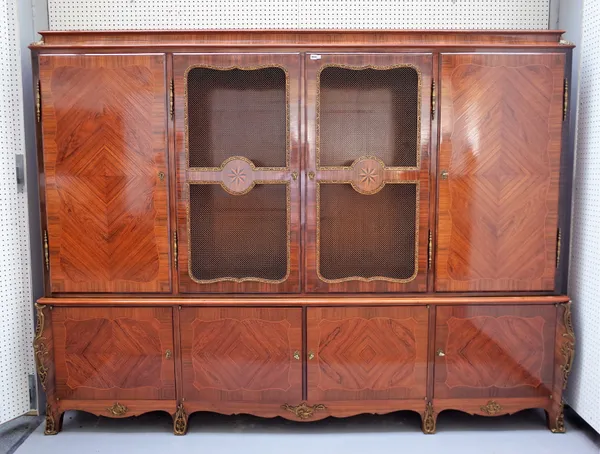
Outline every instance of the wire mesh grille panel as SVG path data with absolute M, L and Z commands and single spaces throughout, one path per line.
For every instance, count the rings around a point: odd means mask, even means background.
M 388 184 L 374 195 L 361 195 L 348 184 L 319 184 L 318 214 L 319 218 L 318 234 L 319 272 L 322 278 L 331 281 L 359 278 L 367 279 L 377 277 L 381 277 L 392 280 L 410 280 L 416 274 L 417 232 L 418 185 L 414 183 Z
M 226 279 L 280 281 L 284 280 L 289 272 L 288 259 L 289 255 L 288 240 L 287 185 L 283 184 L 256 185 L 251 191 L 243 195 L 230 195 L 220 185 L 206 184 L 190 184 L 189 229 L 190 276 L 199 281 L 213 281 Z
M 398 67 L 390 69 L 351 69 L 339 67 L 325 67 L 320 74 L 319 95 L 319 166 L 348 166 L 357 158 L 365 155 L 376 156 L 388 166 L 399 167 L 414 167 L 418 165 L 419 102 L 420 92 L 418 71 L 411 67 Z
M 187 98 L 189 163 L 189 167 L 218 167 L 230 156 L 243 156 L 249 159 L 258 167 L 287 167 L 287 126 L 286 75 L 282 68 L 272 67 L 250 70 L 234 69 L 224 70 L 199 67 L 190 69 L 187 79 Z

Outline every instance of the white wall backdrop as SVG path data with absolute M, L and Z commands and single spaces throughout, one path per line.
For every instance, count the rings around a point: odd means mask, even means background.
M 346 28 L 363 29 L 384 28 L 413 29 L 547 29 L 550 4 L 550 0 L 196 0 L 48 0 L 49 23 L 50 29 L 97 29 L 247 29 Z
M 572 119 L 572 128 L 577 130 L 576 165 L 574 179 L 573 210 L 569 290 L 573 301 L 574 325 L 577 337 L 576 353 L 573 373 L 569 383 L 568 402 L 583 419 L 600 433 L 600 279 L 600 170 L 600 2 L 596 0 L 561 0 L 559 26 L 568 30 L 567 38 L 577 43 L 573 72 L 578 81 L 573 87 L 577 91 L 571 101 L 578 104 L 578 119 Z
M 15 170 L 15 154 L 25 154 L 23 111 L 23 95 L 21 79 L 21 54 L 17 16 L 17 0 L 5 0 L 0 6 L 0 87 L 0 423 L 21 415 L 30 409 L 28 376 L 34 372 L 32 341 L 33 337 L 33 326 L 32 299 L 30 285 L 29 230 L 26 192 L 18 193 Z

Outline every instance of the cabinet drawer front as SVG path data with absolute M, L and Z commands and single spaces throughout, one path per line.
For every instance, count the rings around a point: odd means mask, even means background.
M 43 167 L 48 249 L 47 262 L 51 292 L 170 292 L 169 244 L 167 194 L 166 88 L 164 55 L 42 55 L 39 59 L 39 72 L 42 100 Z
M 64 400 L 101 399 L 175 399 L 173 340 L 173 321 L 171 308 L 73 308 L 55 307 L 51 312 L 56 368 L 56 381 L 57 397 Z
M 425 397 L 426 392 L 428 317 L 429 309 L 422 307 L 395 307 L 307 308 L 308 399 L 315 402 L 365 400 L 413 399 Z
M 436 321 L 435 389 L 434 394 L 436 398 L 530 397 L 549 396 L 552 392 L 556 314 L 555 306 L 458 306 L 437 308 Z
M 218 402 L 258 402 L 279 403 L 298 402 L 302 397 L 302 309 L 298 308 L 182 308 L 180 317 L 183 370 L 183 393 L 186 401 Z
M 436 269 L 436 291 L 549 291 L 554 289 L 558 218 L 559 185 L 563 115 L 563 91 L 565 55 L 561 54 L 449 54 L 441 56 L 441 138 L 438 167 L 438 184 L 439 188 Z

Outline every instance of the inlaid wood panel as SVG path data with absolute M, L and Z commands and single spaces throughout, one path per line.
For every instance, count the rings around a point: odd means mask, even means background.
M 49 252 L 50 283 L 52 292 L 170 292 L 170 280 L 167 193 L 167 171 L 165 56 L 149 55 L 44 55 L 39 57 L 39 73 L 42 103 L 43 166 Z
M 182 361 L 183 365 L 183 394 L 186 401 L 219 402 L 239 402 L 246 401 L 259 402 L 294 403 L 302 399 L 302 310 L 298 308 L 182 308 L 180 320 Z
M 561 54 L 447 54 L 442 56 L 441 83 L 441 142 L 438 167 L 439 206 L 437 236 L 436 291 L 549 291 L 554 289 L 556 253 L 565 56 Z
M 56 365 L 56 396 L 62 400 L 101 399 L 175 399 L 175 370 L 172 309 L 164 307 L 158 308 L 75 308 L 55 307 L 51 312 L 53 336 L 53 346 Z
M 249 292 L 254 293 L 277 292 L 298 292 L 300 288 L 300 118 L 301 62 L 299 53 L 225 53 L 221 54 L 175 54 L 173 58 L 175 148 L 177 171 L 177 209 L 179 248 L 179 285 L 181 293 L 214 292 Z
M 541 306 L 498 306 L 494 307 L 470 306 L 438 307 L 436 317 L 435 354 L 435 398 L 524 397 L 549 396 L 552 392 L 556 314 L 554 305 Z
M 306 61 L 306 196 L 305 289 L 310 292 L 426 292 L 428 265 L 430 135 L 431 137 L 432 54 L 307 54 Z
M 365 400 L 376 400 L 424 398 L 426 394 L 427 351 L 428 339 L 428 310 L 425 306 L 417 307 L 401 307 L 307 308 L 307 339 L 308 399 L 315 402 Z

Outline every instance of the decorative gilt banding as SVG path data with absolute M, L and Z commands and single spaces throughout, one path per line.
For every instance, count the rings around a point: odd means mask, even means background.
M 494 416 L 502 412 L 503 411 L 503 407 L 495 401 L 491 400 L 485 406 L 481 406 L 480 409 L 482 412 L 490 416 Z
M 563 390 L 566 389 L 568 383 L 568 379 L 571 372 L 574 359 L 576 339 L 572 324 L 571 307 L 571 302 L 561 304 L 563 311 L 563 321 L 565 332 L 562 334 L 565 339 L 561 346 L 560 352 L 565 362 L 559 367 L 562 373 L 563 383 Z
M 316 404 L 309 407 L 304 401 L 300 405 L 296 406 L 292 406 L 288 404 L 281 405 L 281 408 L 294 414 L 300 419 L 303 420 L 310 419 L 316 411 L 326 410 L 326 406 L 322 404 Z
M 34 356 L 37 366 L 37 372 L 43 389 L 46 391 L 47 385 L 48 367 L 45 366 L 44 361 L 44 357 L 48 355 L 48 349 L 44 341 L 43 333 L 45 321 L 44 310 L 44 306 L 37 303 L 35 305 L 37 318 L 34 341 L 33 343 L 34 349 Z
M 568 111 L 569 93 L 569 84 L 568 79 L 564 78 L 564 84 L 563 105 L 563 120 L 564 122 L 567 118 Z
M 174 231 L 173 236 L 173 251 L 174 267 L 177 268 L 178 264 L 178 240 L 177 231 Z
M 428 243 L 428 269 L 431 269 L 432 265 L 432 248 L 433 244 L 432 243 L 432 234 L 431 230 L 429 230 Z
M 49 257 L 49 247 L 47 230 L 44 230 L 44 249 L 45 265 L 47 272 L 49 269 L 50 262 Z
M 174 80 L 172 79 L 170 83 L 170 119 L 172 120 L 174 117 Z
M 423 419 L 423 432 L 427 434 L 431 434 L 435 433 L 436 427 L 436 422 L 434 416 L 433 404 L 429 401 L 427 403 Z
M 435 119 L 436 109 L 437 109 L 436 96 L 436 87 L 435 82 L 436 81 L 432 80 L 432 86 L 431 91 L 432 89 L 431 106 L 431 120 Z
M 561 231 L 559 228 L 557 231 L 556 254 L 556 268 L 559 268 L 560 263 L 561 247 Z
M 112 405 L 113 406 L 107 408 L 107 411 L 113 416 L 120 417 L 126 414 L 128 410 L 129 409 L 125 406 L 117 402 L 116 403 Z
M 174 420 L 174 435 L 184 435 L 187 430 L 187 415 L 184 408 L 183 404 L 180 404 L 177 409 Z
M 38 79 L 36 90 L 36 113 L 37 123 L 41 122 L 41 83 Z

